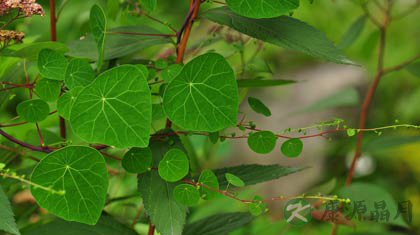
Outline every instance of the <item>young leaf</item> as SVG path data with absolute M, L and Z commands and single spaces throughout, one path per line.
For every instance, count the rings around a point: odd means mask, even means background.
M 271 80 L 251 79 L 240 79 L 242 80 L 237 80 L 238 86 L 240 88 L 257 88 L 264 87 L 281 86 L 291 84 L 296 82 L 292 80 Z
M 181 184 L 175 187 L 173 192 L 175 200 L 187 206 L 193 206 L 197 204 L 198 204 L 200 198 L 200 194 L 198 189 L 194 186 L 189 184 Z
M 215 174 L 210 170 L 204 170 L 200 175 L 199 180 L 198 178 L 198 183 L 205 185 L 200 187 L 200 191 L 203 198 L 207 200 L 209 200 L 215 198 L 218 194 L 218 193 L 204 186 L 207 186 L 213 189 L 218 190 L 219 189 L 219 185 L 218 180 Z
M 248 103 L 253 110 L 254 111 L 257 113 L 262 114 L 265 116 L 271 116 L 271 112 L 270 110 L 263 102 L 256 98 L 250 97 L 248 97 Z
M 188 159 L 186 155 L 183 151 L 180 150 L 175 148 L 168 151 L 160 162 L 158 168 L 159 175 L 165 180 L 169 182 L 175 182 L 180 180 L 185 177 L 188 173 L 189 169 L 189 163 Z
M 296 138 L 292 138 L 284 142 L 283 143 L 281 146 L 281 152 L 286 156 L 292 158 L 299 156 L 301 154 L 303 147 L 303 143 L 300 139 Z
M 299 6 L 299 0 L 225 0 L 229 7 L 231 9 L 238 14 L 246 17 L 255 18 L 271 18 L 279 16 L 290 12 L 295 9 Z
M 65 82 L 66 86 L 70 89 L 72 89 L 79 86 L 84 87 L 90 84 L 95 78 L 95 74 L 92 68 L 89 63 L 85 60 L 81 59 L 74 59 L 69 62 L 69 63 L 66 69 L 65 76 Z
M 93 148 L 81 146 L 69 146 L 55 151 L 42 159 L 34 169 L 31 177 L 31 181 L 36 184 L 46 187 L 50 187 L 57 191 L 64 190 L 64 195 L 57 194 L 35 187 L 31 187 L 31 191 L 38 204 L 53 214 L 66 220 L 79 222 L 92 225 L 96 224 L 102 212 L 105 202 L 108 185 L 108 175 L 105 161 L 101 154 Z
M 248 141 L 248 145 L 254 152 L 262 154 L 266 154 L 271 152 L 275 147 L 277 139 L 277 138 L 273 132 L 269 131 L 260 131 L 253 133 L 249 134 Z
M 150 149 L 151 148 L 131 148 L 124 156 L 122 162 L 122 166 L 127 172 L 132 173 L 143 173 L 150 170 L 150 169 L 152 165 L 152 153 Z
M 191 224 L 187 224 L 184 231 L 183 235 L 216 235 L 229 234 L 234 231 L 245 226 L 253 220 L 253 217 L 248 213 L 240 213 L 231 213 L 217 214 L 197 221 Z
M 226 173 L 225 176 L 225 177 L 229 184 L 230 184 L 237 187 L 244 187 L 245 185 L 244 181 L 243 181 L 238 177 L 230 173 Z
M 263 198 L 259 196 L 256 196 L 252 199 L 255 201 L 262 201 L 260 202 L 255 202 L 251 203 L 248 205 L 248 209 L 251 214 L 255 216 L 258 216 L 262 214 L 266 210 L 267 206 L 263 201 L 262 203 Z
M 350 136 L 350 137 L 355 135 L 356 134 L 356 130 L 354 129 L 353 129 L 349 128 L 351 129 L 347 129 L 347 135 Z
M 123 65 L 108 70 L 100 75 L 89 85 L 81 91 L 71 109 L 70 122 L 75 133 L 81 138 L 87 142 L 105 144 L 123 148 L 130 147 L 148 147 L 151 122 L 152 108 L 150 90 L 147 83 L 147 72 L 145 68 L 131 65 Z
M 310 55 L 328 60 L 337 63 L 352 64 L 352 62 L 345 58 L 329 39 L 324 34 L 313 27 L 299 20 L 286 16 L 282 16 L 274 18 L 264 19 L 257 19 L 247 18 L 236 14 L 226 7 L 222 7 L 218 8 L 212 9 L 204 13 L 204 17 L 217 23 L 228 26 L 240 32 L 261 40 L 286 48 L 300 51 Z
M 359 36 L 363 30 L 367 17 L 366 15 L 362 15 L 353 23 L 343 37 L 341 41 L 337 46 L 338 48 L 342 50 L 348 48 Z
M 173 64 L 167 67 L 163 70 L 161 72 L 162 79 L 169 83 L 170 82 L 177 76 L 178 76 L 181 71 L 182 71 L 183 65 L 177 64 Z
M 89 23 L 92 34 L 97 46 L 98 56 L 98 62 L 97 66 L 99 72 L 102 65 L 104 58 L 105 43 L 106 27 L 106 18 L 104 13 L 101 7 L 95 4 L 91 9 Z
M 60 81 L 44 78 L 39 80 L 36 84 L 35 89 L 36 94 L 43 100 L 48 102 L 49 101 L 55 101 L 59 98 L 61 90 L 61 83 Z
M 195 58 L 184 67 L 180 74 L 171 81 L 165 91 L 163 99 L 164 108 L 167 115 L 171 121 L 185 130 L 214 132 L 235 125 L 237 120 L 238 104 L 238 90 L 233 70 L 223 56 L 213 53 L 208 53 Z
M 20 233 L 18 229 L 15 221 L 13 212 L 8 199 L 1 186 L 0 187 L 0 230 L 16 235 L 20 235 Z
M 57 110 L 60 115 L 61 116 L 65 119 L 70 120 L 70 115 L 71 109 L 76 99 L 76 98 L 81 91 L 82 89 L 82 87 L 77 87 L 71 90 L 70 90 L 64 94 L 58 99 L 57 104 Z
M 39 99 L 33 99 L 31 100 L 27 100 L 22 102 L 18 104 L 16 110 L 18 115 L 28 122 L 35 123 L 35 122 L 39 122 L 43 120 L 48 116 L 49 112 L 49 108 L 48 104 L 44 101 Z
M 38 68 L 41 75 L 46 78 L 54 80 L 64 80 L 66 65 L 67 67 L 67 61 L 63 54 L 60 53 L 50 49 L 44 49 L 39 52 L 38 59 Z

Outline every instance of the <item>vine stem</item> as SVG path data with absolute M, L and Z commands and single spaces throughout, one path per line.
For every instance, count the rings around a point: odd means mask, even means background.
M 10 141 L 11 141 L 21 146 L 34 151 L 49 153 L 53 151 L 47 147 L 37 146 L 36 146 L 29 144 L 17 139 L 5 132 L 1 129 L 0 130 L 0 135 L 1 135 Z

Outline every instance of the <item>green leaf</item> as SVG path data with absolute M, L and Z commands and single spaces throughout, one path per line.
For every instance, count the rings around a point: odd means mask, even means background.
M 259 196 L 256 196 L 252 199 L 255 201 L 262 201 L 260 202 L 255 202 L 251 203 L 248 205 L 248 209 L 251 214 L 255 216 L 258 216 L 262 214 L 266 210 L 267 206 L 263 201 L 262 203 L 263 198 Z
M 350 136 L 350 137 L 355 135 L 356 134 L 356 130 L 354 129 L 353 129 L 349 128 L 351 129 L 347 129 L 347 135 Z
M 372 211 L 376 211 L 375 204 L 375 202 L 385 201 L 386 205 L 386 210 L 389 210 L 391 217 L 389 222 L 384 221 L 380 220 L 381 222 L 393 224 L 405 227 L 408 227 L 407 223 L 403 219 L 402 215 L 394 221 L 393 216 L 397 214 L 398 207 L 396 202 L 388 192 L 377 186 L 372 184 L 362 183 L 353 183 L 352 185 L 342 188 L 340 197 L 345 198 L 351 198 L 352 204 L 345 207 L 343 213 L 346 215 L 350 214 L 351 209 L 354 208 L 354 202 L 364 201 L 362 205 L 366 205 L 367 211 L 363 215 L 366 219 L 370 218 Z M 357 219 L 357 217 L 353 219 Z
M 399 147 L 403 145 L 409 144 L 416 143 L 420 141 L 420 136 L 401 136 L 393 135 L 395 136 L 390 135 L 392 136 L 383 136 L 379 137 L 375 136 L 375 138 L 373 138 L 365 142 L 362 147 L 363 152 L 368 152 L 373 153 L 383 151 L 387 151 L 391 148 L 394 148 Z
M 228 26 L 240 32 L 255 38 L 283 47 L 303 52 L 310 55 L 331 61 L 336 63 L 353 64 L 352 62 L 345 58 L 329 39 L 324 34 L 313 27 L 301 21 L 287 16 L 283 16 L 267 19 L 253 19 L 244 17 L 236 14 L 226 7 L 221 7 L 219 8 L 211 9 L 204 14 L 204 17 L 217 23 Z
M 281 86 L 291 84 L 296 82 L 292 80 L 270 80 L 250 79 L 240 79 L 242 80 L 237 80 L 238 86 L 240 88 L 259 88 L 264 87 Z
M 303 142 L 298 138 L 292 138 L 282 143 L 281 148 L 281 152 L 286 156 L 291 158 L 298 157 L 301 153 L 303 149 Z
M 10 50 L 10 51 L 6 53 L 5 50 L 0 51 L 0 56 L 11 57 L 18 57 L 27 59 L 31 61 L 36 61 L 41 50 L 46 49 L 50 49 L 55 51 L 59 53 L 65 53 L 69 50 L 66 45 L 63 44 L 58 42 L 34 42 L 36 43 L 31 43 L 17 50 Z
M 164 69 L 168 67 L 168 62 L 166 60 L 162 59 L 158 59 L 155 63 L 155 68 L 160 69 Z
M 337 46 L 339 49 L 343 50 L 347 48 L 354 43 L 359 36 L 363 30 L 367 17 L 366 15 L 362 15 L 353 23 L 344 35 L 341 41 Z
M 157 230 L 160 234 L 181 235 L 186 218 L 187 207 L 174 199 L 173 192 L 174 188 L 180 183 L 170 183 L 162 179 L 159 175 L 157 171 L 152 171 L 139 175 L 139 181 L 138 188 L 143 198 L 143 201 L 146 212 L 152 222 L 156 227 Z M 170 135 L 166 140 L 152 141 L 150 143 L 150 147 L 152 151 L 153 159 L 153 167 L 158 167 L 158 165 L 168 150 L 176 148 L 186 152 L 182 144 L 179 139 L 179 137 L 175 135 Z M 157 133 L 162 134 L 171 133 L 173 130 L 164 130 Z
M 35 122 L 39 122 L 45 119 L 49 114 L 49 108 L 48 104 L 44 101 L 39 99 L 33 99 L 31 100 L 27 100 L 22 102 L 18 104 L 16 110 L 18 115 L 28 122 L 35 123 Z
M 57 110 L 59 114 L 59 115 L 68 120 L 70 120 L 70 115 L 71 109 L 76 99 L 76 98 L 81 91 L 82 89 L 81 87 L 77 87 L 71 90 L 70 90 L 64 94 L 58 99 L 57 104 Z
M 225 173 L 230 173 L 235 175 L 239 177 L 244 181 L 247 186 L 280 178 L 281 177 L 301 171 L 306 168 L 300 167 L 286 167 L 278 165 L 265 165 L 252 164 L 248 165 L 239 165 L 239 166 L 223 168 L 214 170 L 214 172 L 218 179 L 219 184 L 221 189 L 225 189 L 228 183 L 225 177 Z
M 228 183 L 234 186 L 239 187 L 243 187 L 245 186 L 245 182 L 241 180 L 238 176 L 235 175 L 230 173 L 226 173 L 225 176 L 226 179 Z
M 219 139 L 219 133 L 218 131 L 216 132 L 209 132 L 209 137 L 210 141 L 214 144 L 216 144 Z
M 260 132 L 250 133 L 248 139 L 248 145 L 254 152 L 262 154 L 266 154 L 272 152 L 275 147 L 277 139 L 276 135 L 273 132 L 269 131 L 258 131 Z
M 104 207 L 108 186 L 108 175 L 105 161 L 101 154 L 93 148 L 81 146 L 69 146 L 52 152 L 42 159 L 34 169 L 31 177 L 31 181 L 36 184 L 46 187 L 50 187 L 57 191 L 64 190 L 65 195 L 54 194 L 48 191 L 35 187 L 31 187 L 31 191 L 38 204 L 53 214 L 66 220 L 71 221 L 94 225 L 98 221 Z
M 35 91 L 42 100 L 47 101 L 55 101 L 59 98 L 61 90 L 61 83 L 60 81 L 43 78 L 37 82 L 35 87 Z
M 217 177 L 212 170 L 204 170 L 200 175 L 199 180 L 198 178 L 198 183 L 209 187 L 216 190 L 219 190 L 219 183 Z M 218 195 L 218 193 L 203 186 L 201 186 L 200 189 L 201 194 L 204 199 L 209 200 L 213 199 L 214 198 Z
M 158 168 L 159 175 L 165 180 L 169 182 L 175 182 L 180 180 L 186 176 L 188 174 L 189 170 L 189 161 L 185 153 L 182 151 L 178 149 L 171 149 L 166 153 L 164 157 L 160 162 Z
M 52 50 L 50 49 L 44 49 L 39 52 L 38 59 L 38 68 L 41 75 L 46 78 L 56 80 L 64 80 L 66 65 L 67 67 L 67 61 L 63 54 Z
M 106 31 L 106 23 L 107 25 L 105 14 L 101 7 L 96 4 L 92 6 L 90 13 L 89 23 L 90 27 L 93 37 L 95 40 L 98 53 L 98 62 L 97 66 L 99 72 L 102 65 L 104 58 L 105 43 Z
M 355 88 L 351 87 L 350 88 L 346 88 L 338 91 L 321 99 L 306 107 L 301 111 L 304 112 L 310 112 L 317 111 L 334 108 L 336 107 L 351 106 L 357 105 L 359 102 L 359 94 L 358 92 Z
M 69 62 L 69 63 L 66 69 L 65 76 L 65 82 L 66 86 L 70 89 L 72 89 L 78 86 L 84 87 L 90 84 L 95 78 L 95 74 L 92 68 L 89 63 L 85 60 L 79 59 L 74 59 Z
M 143 7 L 146 11 L 150 13 L 151 12 L 153 12 L 156 8 L 157 4 L 157 0 L 140 0 L 140 2 Z
M 124 156 L 122 162 L 122 166 L 127 172 L 132 173 L 143 173 L 150 170 L 152 165 L 152 153 L 150 149 L 151 148 L 131 148 Z
M 58 235 L 56 234 L 65 235 L 117 235 L 138 235 L 135 231 L 120 223 L 115 219 L 108 215 L 103 214 L 96 225 L 92 226 L 79 223 L 66 221 L 62 220 L 55 220 L 49 223 L 45 224 L 40 224 L 34 227 L 34 228 L 23 233 L 25 235 Z
M 214 215 L 197 221 L 193 223 L 186 225 L 183 235 L 220 235 L 229 234 L 234 231 L 245 226 L 253 220 L 253 217 L 248 213 L 240 213 L 227 213 Z
M 183 67 L 183 65 L 179 64 L 173 64 L 167 67 L 163 70 L 161 72 L 162 79 L 169 83 L 170 82 L 177 76 L 178 76 L 181 71 L 182 71 Z
M 226 0 L 227 5 L 235 12 L 240 15 L 252 18 L 271 18 L 279 16 L 288 13 L 293 10 L 299 7 L 299 0 Z
M 214 132 L 235 125 L 237 120 L 238 104 L 238 93 L 237 86 L 233 70 L 223 56 L 213 53 L 208 53 L 195 58 L 184 67 L 180 74 L 171 81 L 165 91 L 163 101 L 165 111 L 170 120 L 175 124 L 186 130 L 197 131 L 205 131 Z
M 106 71 L 100 75 L 89 85 L 81 91 L 71 109 L 70 122 L 75 133 L 82 139 L 90 143 L 99 143 L 123 148 L 130 147 L 148 147 L 151 122 L 152 108 L 150 91 L 147 81 L 147 72 L 145 68 L 131 65 L 123 65 Z
M 406 65 L 406 70 L 413 74 L 414 75 L 418 77 L 420 77 L 420 62 L 416 62 L 411 64 L 407 66 Z
M 254 111 L 257 113 L 262 114 L 265 116 L 271 116 L 271 112 L 270 110 L 263 102 L 256 98 L 252 97 L 248 97 L 248 103 L 252 109 Z
M 137 26 L 126 26 L 109 29 L 106 37 L 105 46 L 105 52 L 104 59 L 108 60 L 133 54 L 144 49 L 155 45 L 171 43 L 171 38 L 151 36 L 123 34 L 109 34 L 109 32 L 140 32 L 148 34 L 158 34 L 163 32 L 144 25 L 139 25 Z M 67 55 L 80 58 L 87 58 L 94 61 L 98 60 L 98 51 L 96 48 L 96 43 L 90 34 L 81 40 L 76 40 L 70 43 L 69 46 L 70 51 Z
M 13 212 L 9 201 L 1 186 L 0 187 L 0 230 L 2 230 L 9 233 L 17 235 L 21 235 L 18 229 L 14 218 L 14 214 Z
M 187 206 L 192 206 L 197 205 L 200 199 L 200 195 L 199 191 L 195 186 L 188 184 L 180 184 L 175 187 L 173 193 L 175 200 Z

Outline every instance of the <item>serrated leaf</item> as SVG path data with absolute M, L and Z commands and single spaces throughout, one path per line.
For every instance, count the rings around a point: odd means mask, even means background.
M 271 18 L 279 16 L 288 13 L 293 10 L 299 7 L 299 0 L 226 0 L 227 5 L 235 12 L 240 15 L 252 18 Z
M 174 197 L 176 201 L 187 206 L 193 206 L 197 204 L 198 204 L 200 198 L 200 194 L 198 189 L 194 186 L 189 184 L 180 184 L 175 187 L 173 193 Z
M 234 186 L 239 187 L 243 187 L 245 186 L 245 182 L 237 176 L 233 174 L 229 173 L 227 173 L 226 172 L 225 177 L 228 183 Z
M 281 152 L 286 156 L 291 158 L 298 157 L 301 153 L 303 149 L 303 142 L 298 138 L 292 138 L 282 143 L 281 148 Z
M 167 67 L 163 70 L 161 72 L 162 79 L 169 83 L 170 82 L 177 76 L 178 76 L 181 71 L 182 71 L 183 65 L 179 64 L 173 64 Z
M 102 65 L 104 58 L 105 43 L 106 27 L 106 23 L 107 25 L 105 14 L 101 7 L 99 5 L 95 4 L 96 5 L 93 5 L 90 11 L 90 15 L 89 22 L 90 27 L 93 37 L 95 40 L 98 53 L 98 62 L 97 66 L 99 72 Z
M 10 50 L 6 52 L 6 50 L 2 50 L 0 53 L 0 56 L 9 57 L 18 57 L 27 59 L 31 61 L 37 61 L 39 52 L 44 49 L 50 49 L 55 51 L 59 53 L 65 53 L 69 50 L 66 45 L 63 44 L 58 42 L 54 42 L 50 41 L 52 42 L 39 42 L 31 43 L 17 50 Z
M 36 184 L 46 187 L 50 187 L 56 191 L 65 190 L 65 195 L 55 194 L 48 191 L 31 186 L 31 191 L 38 204 L 53 214 L 68 221 L 73 221 L 93 225 L 97 223 L 104 207 L 108 186 L 108 175 L 105 161 L 101 154 L 96 150 L 92 148 L 83 146 L 69 146 L 52 152 L 42 159 L 34 169 L 31 177 L 31 181 Z
M 95 78 L 95 74 L 92 68 L 89 63 L 85 60 L 81 59 L 74 59 L 69 62 L 69 63 L 66 69 L 65 76 L 65 82 L 66 86 L 70 89 L 80 86 L 80 87 L 84 87 L 90 84 Z
M 178 76 L 171 81 L 165 91 L 163 99 L 164 109 L 170 120 L 175 124 L 186 130 L 197 131 L 205 131 L 214 132 L 235 125 L 237 120 L 238 104 L 238 92 L 233 70 L 223 56 L 213 53 L 207 53 L 194 59 L 186 65 Z
M 0 230 L 2 230 L 9 233 L 17 235 L 20 235 L 19 229 L 18 229 L 14 218 L 14 214 L 13 212 L 9 201 L 1 186 L 0 187 Z
M 252 215 L 248 213 L 225 213 L 223 214 L 219 214 L 208 217 L 195 222 L 191 224 L 187 224 L 184 231 L 183 235 L 216 235 L 229 234 L 237 229 L 244 227 L 246 224 L 250 223 L 253 219 Z
M 189 170 L 189 161 L 186 155 L 183 151 L 180 150 L 175 148 L 170 150 L 165 154 L 163 159 L 160 162 L 158 168 L 159 175 L 165 180 L 169 182 L 175 182 L 180 180 L 186 176 L 188 174 Z
M 200 186 L 200 191 L 203 198 L 207 200 L 210 200 L 214 198 L 218 195 L 218 193 L 206 187 L 209 187 L 216 190 L 219 190 L 219 185 L 217 177 L 212 170 L 204 170 L 200 175 L 199 180 L 198 178 L 198 183 L 199 183 L 206 186 Z
M 345 64 L 354 64 L 342 55 L 340 50 L 336 48 L 332 42 L 326 37 L 324 33 L 305 23 L 296 19 L 286 16 L 282 16 L 274 18 L 264 19 L 257 19 L 247 18 L 236 14 L 226 7 L 222 7 L 218 8 L 212 9 L 204 13 L 204 17 L 217 23 L 228 26 L 240 32 L 252 37 L 286 48 L 303 52 L 310 55 L 328 60 L 336 63 Z
M 273 180 L 291 174 L 296 173 L 306 168 L 301 167 L 286 167 L 278 165 L 265 165 L 252 164 L 248 165 L 241 165 L 237 166 L 218 169 L 213 170 L 218 179 L 219 184 L 221 189 L 225 189 L 227 185 L 227 181 L 225 178 L 225 173 L 230 173 L 235 175 L 239 177 L 244 181 L 246 185 L 253 185 L 259 183 Z
M 292 80 L 271 80 L 251 79 L 240 79 L 242 80 L 237 80 L 238 86 L 240 88 L 260 88 L 264 87 L 281 86 L 291 84 L 296 82 Z
M 270 131 L 260 131 L 258 132 L 250 133 L 247 141 L 248 145 L 251 149 L 252 150 L 257 153 L 264 154 L 270 153 L 275 147 L 277 139 L 276 135 L 272 132 Z
M 67 66 L 67 61 L 63 54 L 52 50 L 50 49 L 44 49 L 39 52 L 38 59 L 38 69 L 41 75 L 46 78 L 54 80 L 64 80 L 65 72 L 65 70 Z
M 352 24 L 344 35 L 341 41 L 337 46 L 338 48 L 342 50 L 347 48 L 354 43 L 359 36 L 363 30 L 367 17 L 366 15 L 362 15 Z
M 22 102 L 17 105 L 16 110 L 18 115 L 28 122 L 34 123 L 35 122 L 39 122 L 45 119 L 49 114 L 49 108 L 48 104 L 44 101 L 40 99 L 34 99 L 30 100 L 27 100 Z
M 45 101 L 55 101 L 59 98 L 61 90 L 61 83 L 60 81 L 43 78 L 37 82 L 35 87 L 35 91 L 40 98 Z
M 122 160 L 122 166 L 127 172 L 132 173 L 143 173 L 150 170 L 150 169 L 152 165 L 152 153 L 150 149 L 151 148 L 132 148 L 125 154 Z
M 271 112 L 270 110 L 263 102 L 256 98 L 252 97 L 248 97 L 248 103 L 252 109 L 254 111 L 257 113 L 262 114 L 265 116 L 271 116 Z
M 145 68 L 131 65 L 123 65 L 106 71 L 100 75 L 89 85 L 81 91 L 71 109 L 70 122 L 75 133 L 81 138 L 87 142 L 105 144 L 122 148 L 129 147 L 148 147 L 151 122 L 152 108 L 150 90 L 148 86 Z
M 71 109 L 76 99 L 76 98 L 81 91 L 82 89 L 81 87 L 77 87 L 71 90 L 70 90 L 64 94 L 58 99 L 57 104 L 57 110 L 60 115 L 61 116 L 66 119 L 69 120 L 70 120 L 70 115 Z

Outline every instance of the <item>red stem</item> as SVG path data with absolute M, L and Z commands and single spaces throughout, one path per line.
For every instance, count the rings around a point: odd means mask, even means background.
M 155 226 L 153 224 L 149 224 L 149 226 L 148 235 L 153 235 L 155 230 Z

